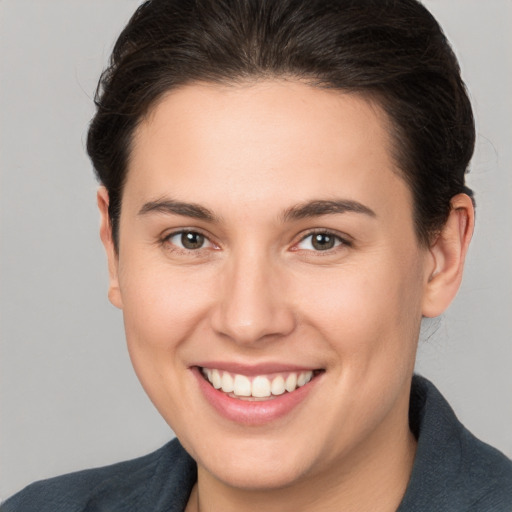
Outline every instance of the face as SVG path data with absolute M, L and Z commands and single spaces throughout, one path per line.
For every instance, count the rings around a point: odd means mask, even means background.
M 118 256 L 110 249 L 111 301 L 123 310 L 128 346 L 135 370 L 149 397 L 205 473 L 229 485 L 254 489 L 283 487 L 336 470 L 348 472 L 371 453 L 373 457 L 397 443 L 398 434 L 406 429 L 409 392 L 425 290 L 432 268 L 431 253 L 420 246 L 414 232 L 411 194 L 392 160 L 386 117 L 378 107 L 358 96 L 314 88 L 298 82 L 270 81 L 236 86 L 194 84 L 169 93 L 144 120 L 136 132 L 122 203 Z

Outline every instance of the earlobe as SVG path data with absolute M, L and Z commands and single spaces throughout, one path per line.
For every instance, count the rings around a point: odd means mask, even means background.
M 433 266 L 427 279 L 423 303 L 423 316 L 428 317 L 438 316 L 444 312 L 452 301 L 459 289 L 462 278 L 465 259 L 474 228 L 474 208 L 471 198 L 465 194 L 458 194 L 451 199 L 451 210 L 447 222 L 429 249 Z
M 110 219 L 108 211 L 109 201 L 109 197 L 107 189 L 103 186 L 98 189 L 97 196 L 97 202 L 100 214 L 100 237 L 105 249 L 108 261 L 109 279 L 109 285 L 108 296 L 111 303 L 115 306 L 121 309 L 123 307 L 119 285 L 118 272 L 118 255 L 116 251 L 113 239 Z

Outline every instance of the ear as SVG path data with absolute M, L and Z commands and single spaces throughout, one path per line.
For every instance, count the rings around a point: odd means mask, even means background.
M 108 296 L 111 303 L 115 306 L 121 309 L 123 307 L 118 278 L 119 260 L 115 247 L 112 234 L 112 228 L 108 211 L 109 201 L 109 197 L 107 189 L 103 186 L 98 189 L 97 196 L 97 202 L 100 213 L 101 220 L 100 227 L 100 237 L 104 246 L 107 255 L 109 275 L 109 287 Z
M 422 313 L 426 317 L 434 317 L 443 313 L 456 295 L 461 283 L 465 259 L 474 228 L 474 208 L 471 198 L 465 194 L 458 194 L 451 199 L 451 210 L 447 221 L 434 242 L 429 249 L 432 263 L 424 296 Z

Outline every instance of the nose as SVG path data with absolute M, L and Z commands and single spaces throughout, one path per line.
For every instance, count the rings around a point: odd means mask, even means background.
M 287 302 L 285 280 L 282 272 L 266 258 L 259 255 L 247 255 L 234 258 L 229 263 L 220 281 L 222 284 L 211 319 L 213 329 L 220 335 L 228 337 L 239 345 L 249 346 L 254 344 L 260 347 L 262 342 L 281 338 L 291 333 L 295 327 L 295 319 L 292 306 Z

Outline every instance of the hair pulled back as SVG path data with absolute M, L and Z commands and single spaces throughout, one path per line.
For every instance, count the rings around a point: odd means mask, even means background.
M 139 7 L 117 40 L 108 67 L 101 76 L 95 99 L 97 110 L 88 131 L 87 149 L 100 182 L 107 187 L 110 199 L 109 214 L 116 248 L 118 243 L 118 227 L 123 187 L 126 177 L 132 139 L 137 125 L 161 96 L 174 88 L 196 81 L 230 83 L 269 78 L 297 78 L 317 86 L 362 94 L 378 102 L 390 118 L 396 163 L 413 194 L 416 232 L 420 243 L 427 244 L 445 223 L 450 210 L 450 199 L 459 192 L 473 193 L 465 186 L 465 173 L 474 149 L 475 131 L 472 111 L 457 61 L 439 25 L 429 12 L 416 0 L 149 0 Z

